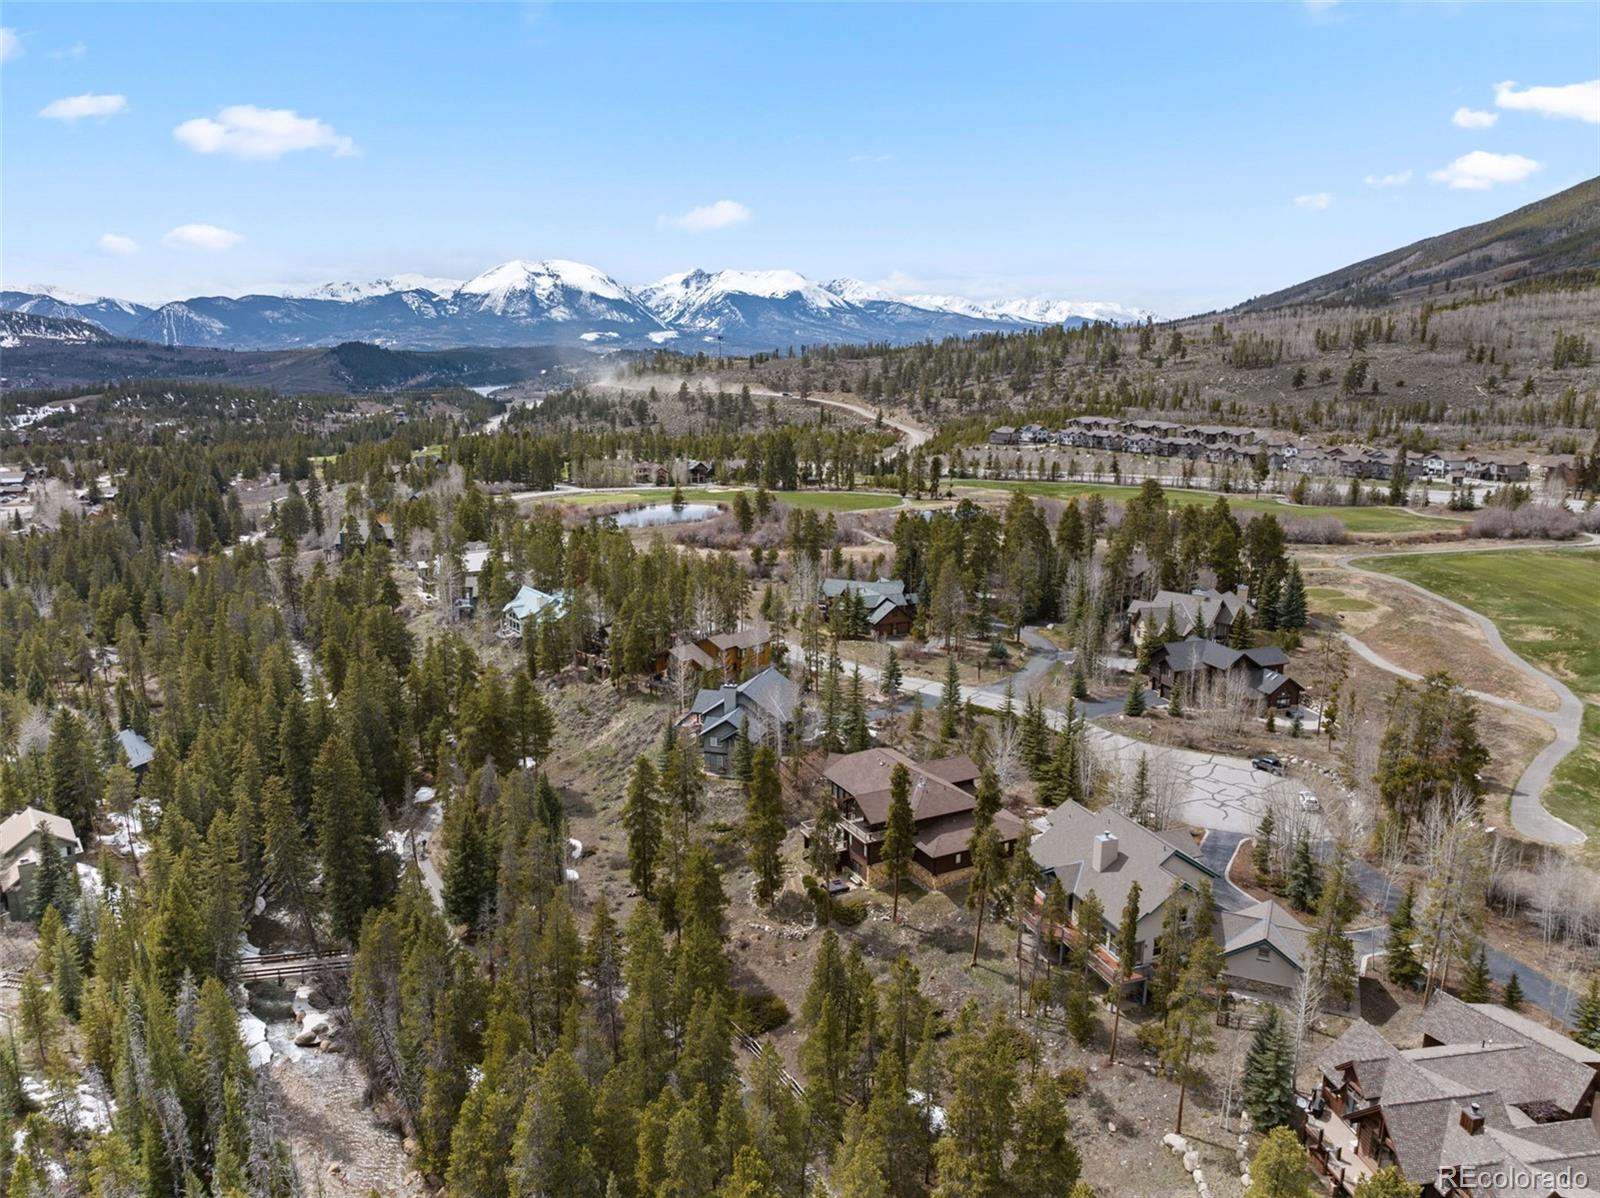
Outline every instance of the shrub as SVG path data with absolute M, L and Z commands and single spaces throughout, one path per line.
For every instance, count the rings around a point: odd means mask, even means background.
M 777 995 L 764 991 L 742 992 L 736 996 L 734 1019 L 747 1034 L 757 1037 L 785 1025 L 791 1019 L 791 1013 L 782 999 Z
M 1482 508 L 1473 518 L 1469 534 L 1475 537 L 1499 539 L 1537 539 L 1568 540 L 1580 532 L 1600 527 L 1600 520 L 1592 512 L 1579 515 L 1560 505 L 1529 502 L 1512 508 L 1500 506 Z
M 1058 1074 L 1056 1079 L 1061 1091 L 1062 1096 L 1067 1099 L 1075 1098 L 1083 1094 L 1087 1087 L 1087 1076 L 1083 1067 L 1074 1065 L 1063 1068 Z

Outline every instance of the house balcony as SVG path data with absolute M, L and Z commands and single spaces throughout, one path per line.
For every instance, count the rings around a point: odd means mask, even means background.
M 1313 1171 L 1333 1195 L 1352 1195 L 1358 1186 L 1376 1172 L 1375 1167 L 1358 1152 L 1358 1132 L 1330 1107 L 1325 1106 L 1319 1114 L 1306 1113 L 1299 1130 L 1300 1138 L 1307 1151 Z
M 1119 977 L 1120 958 L 1107 946 L 1097 942 L 1090 946 L 1086 961 L 1092 972 L 1109 987 L 1124 985 L 1130 987 L 1141 987 L 1148 977 L 1148 964 L 1142 962 L 1134 967 L 1127 979 Z M 1023 916 L 1024 926 L 1042 942 L 1049 940 L 1064 940 L 1074 951 L 1081 951 L 1086 939 L 1080 929 L 1073 925 L 1049 929 L 1042 935 L 1040 927 L 1041 914 L 1037 906 Z

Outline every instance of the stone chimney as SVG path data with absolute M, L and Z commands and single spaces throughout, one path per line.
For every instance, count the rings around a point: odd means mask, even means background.
M 1115 862 L 1119 856 L 1118 838 L 1108 830 L 1096 835 L 1091 862 L 1093 869 L 1098 872 L 1106 872 Z
M 1461 1112 L 1460 1125 L 1466 1133 L 1473 1136 L 1480 1134 L 1484 1125 L 1484 1117 L 1479 1103 L 1473 1102 Z

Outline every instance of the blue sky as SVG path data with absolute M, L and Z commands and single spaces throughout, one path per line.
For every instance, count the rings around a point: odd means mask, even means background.
M 1114 300 L 1173 315 L 1229 304 L 1436 232 L 1491 217 L 1600 173 L 1600 81 L 1600 38 L 1600 4 L 799 5 L 8 4 L 0 15 L 0 274 L 8 286 L 37 281 L 140 299 L 261 290 L 410 271 L 464 278 L 509 258 L 577 258 L 636 285 L 690 267 L 790 268 L 821 279 L 847 274 L 908 292 Z

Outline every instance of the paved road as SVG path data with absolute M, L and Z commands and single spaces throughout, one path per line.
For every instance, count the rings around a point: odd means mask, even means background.
M 1507 646 L 1497 625 L 1485 615 L 1406 579 L 1352 564 L 1354 556 L 1412 556 L 1419 550 L 1403 554 L 1358 554 L 1339 557 L 1337 565 L 1354 573 L 1403 587 L 1425 598 L 1444 605 L 1472 620 L 1485 636 L 1492 651 L 1509 666 L 1552 689 L 1560 704 L 1556 712 L 1545 712 L 1488 696 L 1478 696 L 1546 721 L 1555 732 L 1554 739 L 1529 763 L 1513 789 L 1510 805 L 1511 823 L 1520 834 L 1541 842 L 1566 846 L 1581 844 L 1588 838 L 1582 831 L 1549 812 L 1540 800 L 1554 770 L 1579 743 L 1584 703 L 1558 678 L 1526 661 Z M 1538 546 L 1546 551 L 1594 545 L 1600 538 L 1590 537 L 1576 545 Z M 1436 549 L 1419 552 L 1482 552 L 1487 550 Z M 1362 652 L 1370 661 L 1377 655 Z M 1380 659 L 1374 663 L 1391 668 Z
M 1487 943 L 1485 953 L 1491 975 L 1502 987 L 1512 972 L 1517 972 L 1527 1003 L 1569 1023 L 1578 998 L 1569 988 Z M 1220 881 L 1214 884 L 1214 893 L 1219 905 L 1230 910 L 1238 910 L 1255 901 L 1227 880 L 1228 867 L 1246 835 L 1238 832 L 1208 831 L 1199 849 L 1202 863 L 1219 875 Z M 1360 860 L 1352 860 L 1352 872 L 1358 887 L 1373 909 L 1385 915 L 1391 914 L 1399 902 L 1403 888 L 1389 884 L 1380 871 Z M 1380 923 L 1366 928 L 1352 929 L 1349 934 L 1359 960 L 1382 950 L 1387 942 L 1388 926 Z

